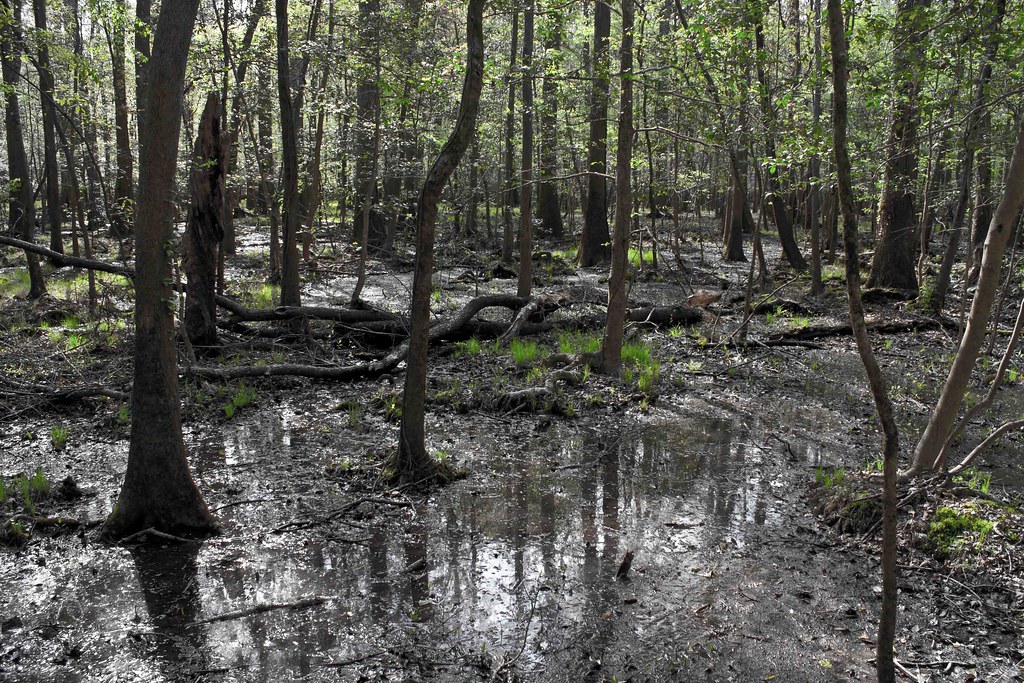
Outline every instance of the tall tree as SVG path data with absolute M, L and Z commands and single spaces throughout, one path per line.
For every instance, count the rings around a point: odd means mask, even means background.
M 136 89 L 137 133 L 140 146 L 144 138 L 143 132 L 145 125 L 145 109 L 148 98 L 148 63 L 151 57 L 151 48 L 150 39 L 152 28 L 152 0 L 136 0 L 135 7 L 134 48 L 134 58 Z M 229 4 L 231 0 L 224 0 Z
M 501 194 L 502 202 L 503 233 L 502 250 L 502 262 L 511 263 L 513 258 L 514 233 L 512 227 L 512 206 L 517 195 L 515 190 L 516 180 L 514 170 L 515 99 L 515 74 L 518 51 L 518 12 L 513 9 L 511 29 L 507 103 L 505 118 L 504 190 Z
M 176 533 L 209 533 L 217 527 L 191 475 L 181 429 L 176 356 L 174 345 L 172 274 L 169 245 L 173 242 L 173 194 L 182 110 L 185 67 L 199 0 L 163 0 L 149 68 L 152 81 L 162 86 L 150 89 L 147 105 L 149 119 L 142 148 L 136 231 L 135 327 L 134 378 L 132 396 L 131 434 L 127 470 L 119 497 L 102 530 L 105 537 L 115 540 L 147 528 Z
M 276 15 L 278 90 L 282 144 L 282 166 L 284 205 L 282 226 L 281 291 L 281 306 L 300 306 L 301 301 L 298 266 L 297 236 L 301 215 L 298 184 L 298 161 L 296 117 L 291 92 L 289 54 L 288 12 L 288 0 L 275 0 Z
M 116 0 L 116 11 L 110 21 L 110 25 L 104 24 L 112 66 L 115 119 L 116 175 L 114 189 L 114 204 L 111 217 L 111 234 L 118 239 L 124 239 L 131 235 L 134 217 L 133 202 L 133 158 L 130 137 L 126 77 L 126 33 L 127 13 L 124 0 Z
M 631 184 L 633 131 L 633 36 L 634 0 L 622 0 L 622 34 L 620 46 L 620 100 L 618 124 L 618 143 L 616 155 L 616 205 L 611 247 L 611 271 L 608 283 L 608 305 L 606 327 L 601 346 L 601 359 L 602 371 L 610 373 L 618 372 L 620 362 L 627 300 L 625 284 L 628 265 L 628 245 L 632 219 L 633 199 Z
M 524 26 L 522 64 L 522 95 L 523 99 L 520 207 L 519 246 L 519 266 L 517 288 L 517 295 L 523 297 L 529 296 L 532 288 L 532 267 L 533 223 L 532 196 L 534 126 L 533 63 L 535 5 L 533 0 L 528 0 L 524 12 Z
M 555 238 L 561 238 L 563 234 L 563 224 L 557 187 L 553 179 L 557 171 L 558 159 L 558 71 L 561 60 L 560 53 L 565 30 L 565 17 L 561 9 L 555 8 L 544 13 L 546 19 L 543 30 L 545 56 L 542 89 L 542 108 L 540 114 L 540 148 L 538 168 L 538 183 L 537 212 L 542 232 Z
M 865 321 L 861 295 L 857 213 L 854 201 L 851 169 L 847 139 L 847 80 L 849 76 L 845 26 L 840 0 L 827 0 L 827 10 L 832 56 L 833 100 L 833 144 L 843 224 L 843 236 L 845 256 L 845 275 L 851 326 L 882 428 L 883 472 L 883 530 L 881 563 L 882 601 L 876 644 L 876 666 L 878 682 L 895 683 L 894 645 L 897 611 L 897 531 L 896 526 L 897 502 L 896 493 L 898 457 L 898 431 L 885 381 L 872 349 Z
M 47 30 L 47 11 L 46 0 L 33 0 L 33 6 L 36 34 L 39 85 L 43 127 L 44 149 L 44 174 L 46 189 L 46 216 L 49 232 L 50 250 L 63 254 L 64 249 L 62 238 L 62 217 L 59 180 L 60 171 L 57 159 L 56 124 L 56 112 L 54 96 L 54 81 L 50 64 L 49 46 L 52 39 Z
M 878 232 L 868 283 L 868 287 L 891 287 L 916 290 L 918 286 L 912 249 L 912 236 L 915 224 L 915 188 L 917 173 L 917 131 L 920 119 L 918 99 L 924 54 L 923 39 L 930 0 L 898 0 L 893 31 L 893 48 L 892 99 L 881 193 L 878 212 Z
M 10 230 L 26 241 L 32 241 L 35 221 L 33 191 L 24 141 L 17 87 L 21 67 L 18 28 L 21 24 L 21 11 L 20 0 L 0 0 L 5 14 L 10 17 L 10 21 L 0 20 L 0 58 L 2 62 L 3 92 L 5 108 L 5 126 L 10 188 L 8 203 L 8 223 Z M 30 278 L 29 298 L 36 299 L 46 294 L 46 286 L 39 260 L 35 253 L 25 252 Z
M 380 18 L 380 0 L 359 0 L 359 43 L 362 56 L 357 91 L 357 118 L 356 135 L 358 152 L 355 171 L 356 183 L 355 207 L 371 206 L 366 218 L 370 221 L 366 246 L 380 247 L 385 240 L 386 231 L 380 212 L 375 210 L 378 183 L 374 167 L 376 118 L 380 109 L 380 84 L 378 79 L 380 56 L 379 24 Z M 362 210 L 354 213 L 357 218 L 353 224 L 353 242 L 362 244 Z
M 426 451 L 424 426 L 434 240 L 439 198 L 444 188 L 469 145 L 474 133 L 483 81 L 483 58 L 484 54 L 482 17 L 485 0 L 468 0 L 466 33 L 467 47 L 466 68 L 458 116 L 453 130 L 427 175 L 418 201 L 417 220 L 416 254 L 411 307 L 411 319 L 406 376 L 402 402 L 402 416 L 398 450 L 392 464 L 393 474 L 412 481 L 439 477 L 446 478 L 447 474 Z
M 592 79 L 589 118 L 587 198 L 580 252 L 580 264 L 586 267 L 596 265 L 609 259 L 610 253 L 606 180 L 607 172 L 607 115 L 609 96 L 609 66 L 610 6 L 607 0 L 594 0 L 594 38 L 591 73 Z

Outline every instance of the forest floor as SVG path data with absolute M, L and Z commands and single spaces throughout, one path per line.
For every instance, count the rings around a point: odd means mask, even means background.
M 195 476 L 224 533 L 201 543 L 102 544 L 96 530 L 116 497 L 127 458 L 131 347 L 130 286 L 107 276 L 97 314 L 88 316 L 83 276 L 66 269 L 51 273 L 51 297 L 33 306 L 19 298 L 17 258 L 0 264 L 0 463 L 6 548 L 0 550 L 0 680 L 21 681 L 772 681 L 872 680 L 879 597 L 877 482 L 860 473 L 875 469 L 881 437 L 851 337 L 807 332 L 846 320 L 840 269 L 826 268 L 827 294 L 811 301 L 806 278 L 786 274 L 773 239 L 766 248 L 773 281 L 754 297 L 764 312 L 751 318 L 748 342 L 804 336 L 795 347 L 727 343 L 740 322 L 748 264 L 721 263 L 713 245 L 682 244 L 678 262 L 665 240 L 658 265 L 632 277 L 630 305 L 703 303 L 703 321 L 691 326 L 630 327 L 627 370 L 616 378 L 580 373 L 579 383 L 554 385 L 551 398 L 513 411 L 502 398 L 519 389 L 545 386 L 554 354 L 592 349 L 596 331 L 562 329 L 499 346 L 489 339 L 440 343 L 431 352 L 428 440 L 432 453 L 467 470 L 467 478 L 426 494 L 381 483 L 382 460 L 396 445 L 401 373 L 343 383 L 280 377 L 224 383 L 182 378 L 185 435 Z M 901 517 L 899 630 L 896 651 L 908 681 L 1024 681 L 1024 467 L 1012 436 L 985 456 L 957 488 L 929 487 L 907 494 Z M 873 337 L 896 404 L 905 456 L 926 420 L 955 347 L 956 319 L 924 319 L 905 301 L 870 302 L 868 313 L 907 325 Z M 255 363 L 352 364 L 381 354 L 332 323 L 314 323 L 315 341 L 298 343 L 225 330 L 223 367 Z M 441 245 L 434 306 L 441 319 L 478 294 L 514 291 L 515 280 L 491 277 L 491 255 Z M 599 271 L 576 268 L 553 249 L 537 262 L 536 293 L 562 293 L 556 324 L 600 311 L 604 279 Z M 343 306 L 353 284 L 354 255 L 328 246 L 304 272 L 306 305 Z M 266 243 L 248 235 L 228 269 L 228 293 L 256 308 L 269 306 L 273 291 L 263 284 Z M 410 267 L 373 260 L 365 301 L 400 313 L 407 304 Z M 968 452 L 990 426 L 1024 411 L 1016 369 L 992 414 L 968 431 L 958 451 Z M 112 396 L 63 400 L 51 390 L 103 385 Z M 614 578 L 627 549 L 635 556 L 626 581 Z M 489 309 L 482 316 L 507 324 L 511 313 Z M 1001 327 L 1012 324 L 1013 291 Z

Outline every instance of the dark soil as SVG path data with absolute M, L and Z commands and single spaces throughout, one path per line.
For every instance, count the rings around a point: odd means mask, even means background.
M 25 681 L 494 681 L 839 681 L 871 679 L 879 599 L 877 481 L 864 474 L 878 457 L 880 436 L 851 338 L 825 335 L 804 346 L 764 347 L 755 343 L 784 331 L 846 320 L 841 280 L 831 280 L 824 299 L 806 300 L 807 281 L 797 278 L 771 296 L 781 301 L 753 318 L 746 347 L 727 343 L 741 320 L 746 265 L 701 261 L 697 245 L 683 245 L 684 271 L 664 249 L 658 272 L 635 273 L 629 299 L 635 304 L 678 305 L 701 289 L 709 292 L 705 322 L 692 328 L 629 329 L 629 338 L 646 347 L 659 369 L 631 366 L 623 378 L 580 373 L 579 384 L 558 383 L 552 400 L 508 410 L 500 398 L 519 389 L 544 386 L 560 344 L 556 334 L 525 338 L 541 348 L 537 357 L 517 363 L 506 347 L 441 344 L 432 353 L 429 446 L 436 456 L 468 470 L 468 478 L 429 493 L 384 485 L 381 463 L 396 443 L 401 373 L 344 385 L 285 377 L 227 384 L 182 379 L 186 437 L 197 482 L 225 531 L 201 544 L 155 539 L 118 547 L 99 543 L 96 530 L 117 495 L 128 449 L 126 404 L 107 395 L 64 400 L 48 391 L 89 385 L 127 394 L 130 383 L 130 288 L 109 284 L 91 318 L 80 287 L 35 305 L 6 296 L 0 300 L 0 473 L 9 486 L 16 475 L 43 472 L 51 493 L 5 501 L 2 521 L 25 532 L 0 553 L 0 680 Z M 902 492 L 898 658 L 921 681 L 1010 681 L 1024 678 L 1024 596 L 1021 497 L 1024 472 L 1011 435 L 957 486 L 923 485 Z M 922 330 L 874 337 L 898 407 L 903 451 L 912 445 L 938 392 L 957 330 L 921 321 Z M 358 363 L 382 351 L 317 322 L 313 343 L 255 338 L 240 329 L 224 330 L 225 363 Z M 511 291 L 514 281 L 490 278 L 490 257 L 442 246 L 435 309 L 440 318 L 477 294 Z M 577 270 L 553 256 L 538 264 L 537 292 L 567 291 L 572 302 L 552 319 L 565 321 L 601 310 L 603 274 Z M 327 249 L 306 273 L 305 304 L 341 305 L 355 280 L 352 254 Z M 412 274 L 406 268 L 375 261 L 365 297 L 370 304 L 402 312 Z M 229 270 L 230 293 L 255 301 L 262 277 L 259 240 L 252 238 Z M 993 524 L 984 534 L 966 530 L 940 548 L 931 525 L 940 507 Z M 1020 385 L 1009 383 L 994 414 L 968 432 L 958 452 L 967 452 L 985 429 L 1021 412 Z M 880 296 L 869 311 L 903 321 L 916 319 L 911 304 Z M 770 292 L 794 277 L 782 270 L 769 243 Z M 625 581 L 614 578 L 627 551 L 634 555 Z M 507 324 L 509 312 L 489 310 L 484 317 Z

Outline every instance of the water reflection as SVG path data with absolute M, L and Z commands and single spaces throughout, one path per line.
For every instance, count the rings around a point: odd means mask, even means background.
M 741 548 L 779 515 L 766 456 L 735 419 L 677 418 L 620 433 L 552 431 L 514 455 L 487 456 L 476 477 L 441 491 L 394 523 L 378 524 L 369 519 L 358 543 L 346 541 L 350 527 L 323 533 L 267 535 L 266 521 L 245 505 L 223 511 L 232 532 L 205 545 L 133 553 L 131 557 L 154 637 L 142 654 L 154 661 L 151 680 L 178 680 L 183 672 L 217 670 L 220 680 L 351 679 L 409 666 L 440 680 L 473 679 L 472 666 L 484 652 L 494 658 L 517 657 L 517 668 L 546 680 L 603 680 L 611 675 L 611 659 L 626 651 L 643 657 L 636 644 L 655 637 L 663 645 L 694 631 L 693 600 L 714 604 L 723 588 L 710 578 L 723 544 Z M 226 441 L 206 444 L 199 468 L 205 480 L 241 490 L 238 497 L 267 491 L 267 483 L 238 466 L 255 459 L 291 461 L 298 443 L 286 418 L 226 430 Z M 280 609 L 206 624 L 203 619 L 259 604 L 292 602 L 313 595 L 330 598 L 324 604 L 306 609 Z M 625 549 L 637 550 L 631 582 L 612 579 Z M 334 668 L 328 664 L 364 658 L 357 666 Z M 121 653 L 122 667 L 135 667 L 130 654 Z M 310 511 L 288 509 L 286 519 Z M 109 598 L 83 594 L 84 601 Z

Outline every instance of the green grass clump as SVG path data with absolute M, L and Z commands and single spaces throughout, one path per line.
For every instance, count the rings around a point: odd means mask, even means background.
M 36 512 L 36 504 L 50 495 L 50 483 L 41 468 L 37 468 L 32 475 L 18 474 L 8 481 L 0 479 L 0 505 L 8 506 L 12 504 L 16 507 L 20 503 L 26 512 L 34 516 Z
M 243 381 L 239 385 L 231 399 L 224 407 L 226 417 L 230 419 L 242 408 L 252 403 L 256 395 L 255 389 L 247 386 Z
M 991 484 L 991 473 L 980 471 L 972 467 L 966 469 L 960 474 L 953 477 L 953 481 L 969 488 L 988 495 Z
M 30 277 L 27 269 L 20 268 L 5 274 L 0 274 L 0 300 L 26 296 L 30 289 Z
M 621 349 L 621 358 L 623 363 L 631 364 L 642 367 L 650 365 L 652 363 L 650 347 L 642 342 L 633 342 L 624 342 Z
M 456 357 L 465 356 L 475 356 L 480 354 L 482 349 L 479 339 L 475 337 L 473 337 L 468 340 L 456 343 L 456 349 L 455 353 Z
M 628 251 L 628 258 L 631 265 L 635 268 L 639 268 L 641 265 L 641 261 L 646 264 L 653 263 L 654 255 L 653 250 L 647 249 L 641 250 L 631 247 Z
M 57 450 L 62 450 L 66 445 L 71 431 L 63 425 L 54 425 L 50 431 L 50 437 L 52 446 Z
M 260 285 L 242 290 L 240 297 L 241 301 L 248 307 L 259 309 L 266 309 L 273 308 L 280 299 L 280 285 L 261 284 Z
M 513 339 L 509 348 L 509 352 L 517 365 L 524 365 L 532 362 L 536 360 L 540 357 L 540 350 L 536 342 Z
M 558 336 L 558 348 L 560 353 L 571 355 L 582 353 L 595 353 L 600 349 L 601 341 L 601 337 L 597 334 L 587 334 L 579 332 L 575 332 L 561 331 Z
M 989 521 L 968 513 L 962 513 L 952 508 L 946 507 L 940 507 L 935 512 L 929 525 L 928 537 L 931 547 L 941 554 L 946 555 L 951 553 L 955 549 L 964 547 L 968 541 L 976 536 L 975 548 L 980 548 L 986 537 L 993 529 L 993 523 Z
M 818 484 L 829 490 L 843 486 L 845 482 L 845 468 L 835 468 L 830 471 L 823 467 L 818 467 L 816 471 L 815 479 Z

